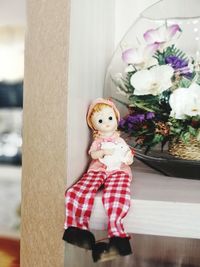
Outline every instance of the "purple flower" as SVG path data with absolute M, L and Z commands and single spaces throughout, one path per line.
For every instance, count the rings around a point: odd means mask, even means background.
M 149 120 L 150 120 L 155 117 L 155 113 L 153 112 L 147 112 L 146 115 L 146 119 Z
M 180 58 L 176 56 L 170 55 L 165 58 L 165 62 L 166 64 L 170 64 L 176 71 L 180 72 L 180 74 L 187 76 L 189 75 L 187 74 L 191 74 L 190 68 L 188 66 L 188 61 Z
M 130 130 L 134 129 L 134 124 L 130 123 L 127 124 L 128 128 L 128 131 L 132 131 Z
M 170 26 L 168 26 L 164 25 L 160 27 L 155 29 L 151 29 L 145 32 L 143 36 L 144 36 L 145 41 L 149 44 L 158 43 L 162 44 L 163 43 L 171 41 L 171 40 L 180 35 L 181 30 L 178 24 L 174 24 Z
M 137 115 L 131 114 L 133 115 L 129 115 L 127 119 L 130 123 L 140 123 L 144 121 L 145 119 L 145 115 L 143 114 L 135 114 Z
M 138 129 L 138 125 L 140 128 L 140 124 L 142 124 L 149 120 L 153 119 L 155 116 L 154 112 L 148 112 L 143 114 L 139 113 L 136 113 L 130 114 L 124 118 L 121 119 L 119 123 L 119 129 L 123 130 L 127 132 L 133 132 L 133 131 Z
M 126 123 L 126 119 L 122 118 L 124 119 L 121 119 L 119 122 L 119 126 L 118 124 L 119 128 L 123 129 L 124 128 Z
M 159 48 L 160 44 L 156 43 L 155 43 L 145 46 L 140 45 L 139 47 L 135 48 L 131 48 L 124 51 L 123 50 L 122 57 L 123 61 L 128 64 L 139 65 L 143 64 L 149 60 L 155 52 Z
M 188 61 L 185 60 L 175 56 L 171 55 L 169 57 L 168 55 L 165 59 L 165 62 L 166 64 L 170 64 L 175 70 L 178 69 L 183 68 L 188 66 Z

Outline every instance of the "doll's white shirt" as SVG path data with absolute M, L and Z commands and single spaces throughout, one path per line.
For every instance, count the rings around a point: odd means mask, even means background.
M 117 171 L 122 171 L 128 174 L 131 179 L 132 179 L 132 172 L 130 166 L 123 163 L 115 170 L 109 171 L 107 170 L 107 166 L 99 161 L 97 158 L 96 160 L 92 160 L 87 171 L 104 171 L 108 175 L 115 173 Z M 115 144 L 125 144 L 127 145 L 125 141 L 117 134 L 114 134 L 113 136 L 105 138 L 95 138 L 95 139 L 91 145 L 91 146 L 88 153 L 90 154 L 92 151 L 96 151 L 101 149 L 101 144 L 107 142 L 111 142 Z M 129 149 L 131 152 L 130 148 Z

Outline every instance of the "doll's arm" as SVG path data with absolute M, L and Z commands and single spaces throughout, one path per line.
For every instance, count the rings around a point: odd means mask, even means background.
M 123 162 L 127 165 L 131 165 L 133 163 L 134 159 L 134 154 L 135 154 L 133 149 L 130 149 L 130 148 L 127 144 L 123 138 L 120 138 L 122 143 L 124 143 L 128 148 L 128 150 L 125 155 Z
M 127 165 L 131 165 L 133 163 L 134 159 L 134 155 L 131 149 L 129 149 L 126 154 L 125 157 L 124 163 Z
M 106 155 L 112 155 L 114 150 L 112 149 L 101 149 L 99 150 L 91 151 L 90 154 L 93 160 L 94 158 L 94 160 L 97 159 L 102 158 Z

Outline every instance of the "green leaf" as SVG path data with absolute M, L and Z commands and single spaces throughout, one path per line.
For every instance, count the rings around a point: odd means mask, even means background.
M 196 80 L 195 82 L 199 85 L 200 85 L 200 73 L 196 73 L 197 77 L 196 78 L 195 76 Z
M 200 129 L 198 129 L 196 138 L 197 138 L 198 141 L 200 141 Z
M 162 142 L 164 138 L 163 137 L 163 136 L 159 134 L 155 134 L 155 135 L 152 141 L 153 144 L 157 144 Z
M 188 128 L 190 134 L 194 136 L 196 136 L 197 132 L 196 129 L 189 125 Z
M 184 77 L 180 80 L 179 85 L 179 87 L 187 88 L 191 85 L 192 81 Z
M 149 95 L 139 96 L 135 95 L 131 95 L 129 98 L 130 102 L 130 107 L 137 107 L 141 109 L 146 111 L 153 112 L 162 113 L 162 111 L 159 104 L 159 100 L 158 96 Z
M 190 139 L 191 134 L 188 132 L 183 132 L 183 134 L 182 132 L 180 136 L 182 140 L 184 143 L 187 143 Z
M 182 129 L 180 128 L 176 128 L 172 126 L 170 128 L 170 132 L 174 134 L 178 134 L 177 135 L 181 133 Z
M 174 44 L 172 45 L 171 46 L 166 48 L 163 52 L 157 51 L 156 52 L 153 57 L 157 59 L 160 66 L 161 65 L 166 64 L 165 59 L 167 58 L 165 57 L 171 56 L 175 56 L 186 61 L 188 61 L 188 58 L 184 52 L 178 48 L 176 48 Z

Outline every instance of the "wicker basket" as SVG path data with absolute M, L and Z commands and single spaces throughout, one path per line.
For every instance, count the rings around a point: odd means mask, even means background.
M 169 143 L 169 149 L 168 147 L 169 154 L 170 154 L 178 158 L 190 160 L 200 160 L 200 143 L 196 138 L 192 138 L 191 137 L 190 142 L 186 143 L 180 140 L 177 141 L 173 140 L 170 142 Z

